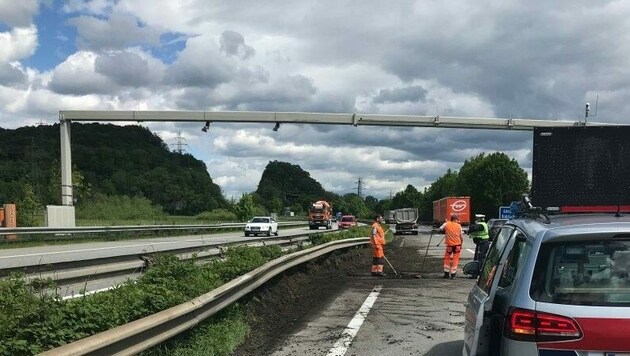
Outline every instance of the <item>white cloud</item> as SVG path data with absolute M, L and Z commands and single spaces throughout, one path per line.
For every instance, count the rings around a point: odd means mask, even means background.
M 0 32 L 0 58 L 0 63 L 18 60 L 32 55 L 35 51 L 38 45 L 37 28 L 33 25 L 26 27 L 15 28 L 10 31 L 4 32 Z
M 77 40 L 80 49 L 66 58 L 52 70 L 43 71 L 25 64 L 43 62 L 24 60 L 36 53 L 38 34 L 46 23 L 30 25 L 38 9 L 37 1 L 25 0 L 15 7 L 3 8 L 8 2 L 0 2 L 0 22 L 9 18 L 11 28 L 0 36 L 0 126 L 13 127 L 45 118 L 54 121 L 59 108 L 85 108 L 149 110 L 180 109 L 344 112 L 454 116 L 576 119 L 584 117 L 584 102 L 600 101 L 596 121 L 628 123 L 630 75 L 627 59 L 630 54 L 630 4 L 624 1 L 531 3 L 454 0 L 450 2 L 403 0 L 395 3 L 355 1 L 341 3 L 330 0 L 293 2 L 281 1 L 208 2 L 200 0 L 71 0 L 56 4 L 55 13 L 74 17 L 68 22 L 77 28 L 78 39 L 73 38 L 72 31 L 55 33 L 61 42 Z M 163 123 L 148 125 L 169 141 L 181 130 L 191 152 L 208 164 L 208 170 L 229 196 L 254 190 L 267 161 L 278 159 L 300 165 L 329 189 L 341 193 L 354 191 L 359 176 L 365 180 L 366 194 L 385 196 L 412 183 L 421 189 L 449 169 L 459 169 L 463 161 L 481 152 L 507 152 L 531 174 L 531 134 L 519 132 L 417 128 L 351 127 L 283 124 L 279 132 L 272 132 L 270 125 L 218 124 L 202 137 L 199 124 Z
M 66 0 L 61 10 L 66 13 L 84 13 L 96 15 L 102 15 L 109 11 L 115 5 L 115 1 L 113 0 Z
M 72 18 L 67 23 L 76 26 L 79 35 L 78 44 L 80 48 L 99 49 L 122 49 L 132 46 L 143 44 L 155 45 L 159 44 L 160 32 L 153 27 L 139 24 L 135 16 L 128 14 L 114 13 L 107 19 L 103 19 L 84 15 Z
M 32 19 L 38 11 L 40 1 L 36 0 L 23 0 L 15 1 L 5 0 L 0 2 L 0 22 L 4 23 L 12 27 L 28 27 L 31 23 Z
M 51 80 L 48 86 L 51 90 L 57 93 L 71 95 L 100 94 L 111 93 L 115 88 L 114 82 L 106 76 L 95 71 L 95 61 L 98 56 L 94 52 L 79 51 L 69 57 L 62 63 L 55 68 L 52 74 Z

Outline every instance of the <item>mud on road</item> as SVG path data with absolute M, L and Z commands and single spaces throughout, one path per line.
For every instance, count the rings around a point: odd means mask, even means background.
M 245 301 L 250 322 L 250 333 L 245 343 L 236 350 L 232 355 L 269 355 L 286 347 L 296 352 L 321 353 L 321 349 L 298 350 L 286 345 L 292 333 L 305 327 L 311 317 L 324 309 L 346 289 L 358 285 L 373 285 L 377 283 L 393 287 L 404 286 L 409 288 L 415 299 L 419 289 L 427 288 L 440 289 L 449 288 L 449 283 L 459 282 L 442 280 L 442 262 L 440 258 L 429 255 L 423 265 L 423 259 L 429 236 L 422 237 L 412 236 L 396 236 L 394 240 L 386 246 L 386 256 L 397 271 L 397 276 L 386 263 L 385 268 L 388 277 L 370 277 L 371 252 L 368 246 L 339 251 L 305 265 L 299 266 L 272 280 L 249 296 Z M 430 354 L 435 339 L 448 328 L 457 330 L 462 327 L 460 322 L 452 326 L 428 320 L 412 331 L 413 336 L 428 341 L 421 345 L 416 342 L 409 354 Z M 392 332 L 383 335 L 383 344 L 388 345 L 390 350 L 408 350 L 409 335 L 402 336 Z M 342 328 L 325 337 L 324 344 L 333 345 L 337 336 L 344 330 Z M 438 244 L 435 237 L 430 246 Z M 466 285 L 473 285 L 466 278 Z M 422 279 L 415 279 L 415 275 L 420 275 Z M 425 243 L 418 243 L 422 238 Z M 395 354 L 387 352 L 380 354 Z

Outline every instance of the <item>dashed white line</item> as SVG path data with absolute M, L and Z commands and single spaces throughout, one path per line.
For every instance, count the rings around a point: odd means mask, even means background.
M 473 254 L 475 253 L 475 251 L 471 249 L 467 249 L 465 250 Z
M 347 351 L 354 338 L 359 330 L 380 293 L 382 286 L 375 286 L 362 305 L 341 335 L 327 354 L 327 356 L 343 356 Z

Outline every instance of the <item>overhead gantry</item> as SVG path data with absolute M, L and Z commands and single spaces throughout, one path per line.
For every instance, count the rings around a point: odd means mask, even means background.
M 437 116 L 397 115 L 346 113 L 269 112 L 251 111 L 111 111 L 59 110 L 61 149 L 61 190 L 62 206 L 73 207 L 73 196 L 71 164 L 71 134 L 70 125 L 71 121 L 107 122 L 203 122 L 202 130 L 207 132 L 212 122 L 243 123 L 267 123 L 274 124 L 274 131 L 277 131 L 281 124 L 313 124 L 363 126 L 424 127 L 531 131 L 536 127 L 596 126 L 611 124 L 580 121 L 498 118 Z M 72 226 L 74 226 L 74 215 L 72 217 Z

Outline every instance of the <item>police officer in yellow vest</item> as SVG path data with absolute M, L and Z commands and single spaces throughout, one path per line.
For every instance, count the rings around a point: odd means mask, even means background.
M 472 275 L 471 278 L 477 278 L 479 274 L 482 269 L 490 244 L 489 237 L 488 225 L 485 221 L 485 215 L 481 214 L 475 214 L 475 224 L 469 227 L 469 235 L 473 240 L 476 245 L 474 259 L 479 262 L 479 269 L 476 275 Z

